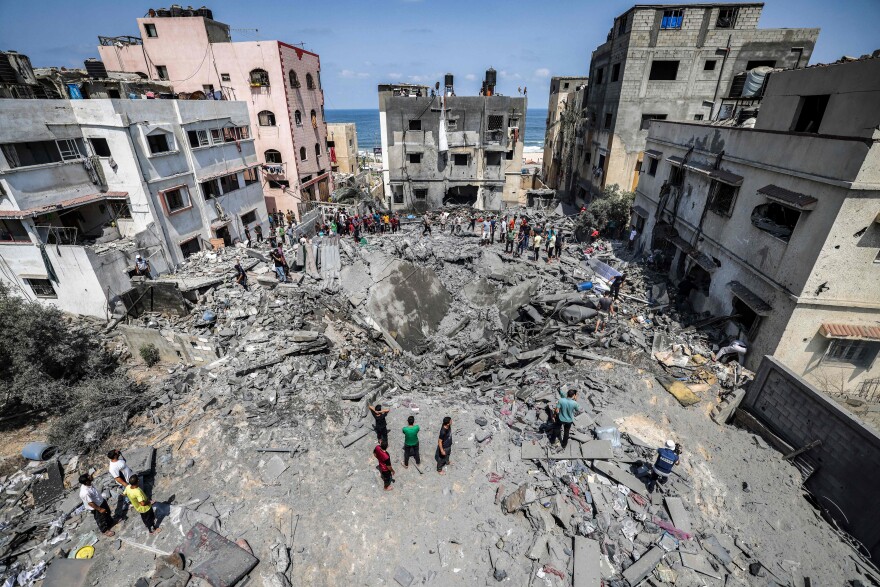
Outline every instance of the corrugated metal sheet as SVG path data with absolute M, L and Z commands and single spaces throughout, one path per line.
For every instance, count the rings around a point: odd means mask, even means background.
M 732 185 L 739 186 L 743 183 L 743 177 L 722 169 L 717 169 L 709 173 L 710 178 Z
M 667 158 L 667 161 L 675 165 L 681 166 L 684 162 L 684 158 L 682 157 L 675 156 L 671 156 Z
M 828 338 L 839 338 L 865 340 L 880 341 L 880 326 L 857 325 L 834 323 L 822 323 L 821 330 L 822 335 Z
M 773 308 L 756 294 L 737 281 L 731 281 L 728 285 L 732 292 L 750 308 L 757 314 L 761 316 L 766 316 L 772 313 Z
M 658 158 L 656 159 L 662 158 L 662 152 L 655 150 L 649 150 L 651 149 L 644 151 L 644 155 L 647 157 Z
M 776 185 L 770 184 L 757 190 L 757 193 L 763 194 L 770 199 L 795 208 L 803 210 L 810 210 L 814 208 L 818 200 L 813 197 L 786 189 Z

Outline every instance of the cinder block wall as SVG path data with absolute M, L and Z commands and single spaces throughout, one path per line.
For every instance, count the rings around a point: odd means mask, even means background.
M 740 407 L 753 415 L 778 436 L 797 449 L 817 440 L 821 440 L 821 445 L 808 451 L 804 456 L 818 467 L 806 482 L 806 486 L 839 522 L 841 526 L 862 542 L 876 561 L 880 556 L 880 503 L 877 499 L 877 488 L 880 484 L 880 436 L 844 410 L 835 402 L 770 356 L 765 356 L 753 382 L 750 386 Z M 837 511 L 839 507 L 845 520 Z

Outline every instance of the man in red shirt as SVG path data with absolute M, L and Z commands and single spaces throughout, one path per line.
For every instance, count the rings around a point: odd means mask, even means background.
M 390 456 L 387 452 L 387 440 L 383 439 L 374 449 L 374 455 L 377 459 L 379 463 L 379 467 L 384 486 L 384 490 L 388 491 L 394 488 L 390 486 L 394 481 L 393 477 L 394 471 L 391 461 Z

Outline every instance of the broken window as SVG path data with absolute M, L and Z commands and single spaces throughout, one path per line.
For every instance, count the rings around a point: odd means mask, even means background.
M 221 195 L 220 189 L 218 183 L 216 179 L 212 179 L 201 183 L 200 185 L 203 195 L 206 200 L 216 198 Z
M 649 80 L 660 81 L 672 81 L 676 80 L 679 65 L 679 61 L 675 60 L 654 60 L 651 65 L 649 76 Z
M 750 70 L 754 69 L 758 67 L 769 67 L 774 68 L 776 63 L 775 60 L 749 60 L 746 66 L 746 70 Z
M 715 70 L 717 62 L 718 61 L 713 59 L 711 60 L 706 60 L 704 63 L 704 71 L 711 71 Z
M 282 164 L 282 159 L 281 154 L 278 150 L 271 149 L 264 151 L 264 159 L 266 163 L 271 164 Z
M 641 117 L 641 121 L 640 130 L 648 130 L 650 127 L 650 122 L 653 120 L 667 120 L 667 114 L 643 114 Z
M 239 189 L 240 187 L 237 174 L 233 173 L 233 174 L 226 175 L 219 178 L 219 182 L 223 193 L 228 193 Z
M 752 224 L 759 229 L 766 232 L 788 243 L 802 213 L 798 210 L 775 202 L 767 203 L 755 207 L 751 215 Z
M 880 343 L 863 340 L 834 339 L 830 341 L 823 361 L 838 363 L 844 363 L 862 367 L 869 367 L 873 362 L 880 347 Z
M 512 117 L 508 119 L 508 128 L 518 128 L 518 118 L 514 118 Z
M 453 154 L 453 164 L 456 166 L 468 166 L 468 154 Z
M 163 132 L 159 132 L 147 136 L 147 140 L 149 148 L 151 154 L 157 154 L 169 152 L 172 150 L 168 140 L 168 135 Z
M 249 128 L 245 126 L 246 127 L 227 127 L 223 128 L 224 142 L 234 142 L 250 138 L 249 137 Z
M 396 204 L 404 204 L 404 197 L 403 190 L 401 186 L 395 186 L 393 189 L 393 202 Z
M 256 210 L 252 210 L 240 216 L 241 222 L 245 227 L 249 225 L 257 222 Z
M 604 68 L 597 68 L 595 76 L 597 85 L 601 85 L 603 82 L 603 78 Z
M 648 175 L 652 176 L 656 176 L 657 169 L 659 164 L 658 159 L 652 157 L 650 160 L 647 172 Z
M 0 219 L 0 241 L 15 242 L 30 242 L 27 232 L 23 224 L 20 220 L 7 219 L 9 220 Z
M 268 187 L 272 189 L 284 189 L 289 188 L 290 184 L 289 180 L 273 179 L 268 179 Z
M 298 77 L 295 71 L 291 69 L 289 72 L 289 83 L 291 88 L 300 88 L 301 86 L 300 82 L 298 81 Z
M 618 22 L 618 35 L 622 35 L 626 33 L 627 31 L 627 17 L 625 16 L 621 18 L 620 18 Z
M 613 117 L 613 113 L 606 113 L 605 115 L 603 128 L 607 130 L 611 129 Z
M 147 38 L 154 38 L 158 37 L 156 28 L 155 24 L 149 23 L 145 23 L 144 28 Z
M 685 170 L 680 166 L 672 164 L 670 168 L 670 173 L 668 177 L 668 184 L 672 186 L 679 187 L 683 186 Z
M 295 110 L 294 114 L 294 118 L 296 126 L 302 126 L 302 115 L 300 111 L 299 110 Z
M 500 130 L 503 128 L 504 116 L 502 115 L 493 115 L 489 114 L 488 119 L 487 130 L 491 131 Z
M 416 119 L 411 119 L 408 123 L 408 129 L 411 131 L 418 131 L 422 130 L 421 121 L 422 120 Z
M 307 89 L 312 90 L 316 89 L 313 76 L 312 77 L 311 73 L 307 73 L 306 75 Z
M 421 154 L 419 153 L 411 153 L 408 155 L 409 163 L 413 164 L 417 164 L 421 163 Z
M 451 118 L 447 119 L 447 131 L 455 131 L 457 130 L 457 126 L 458 120 L 454 118 Z
M 245 187 L 259 181 L 259 176 L 257 168 L 253 167 L 244 170 L 243 175 Z
M 734 28 L 736 21 L 738 9 L 734 7 L 732 8 L 720 8 L 716 22 L 716 28 L 725 29 Z
M 487 152 L 486 155 L 486 165 L 492 167 L 497 167 L 501 165 L 501 152 Z
M 169 76 L 168 71 L 166 66 L 162 65 L 156 65 L 157 75 L 159 80 L 170 80 Z
M 742 325 L 749 338 L 755 338 L 756 330 L 760 322 L 760 316 L 737 296 L 733 296 L 732 304 L 733 312 L 736 316 L 736 320 Z
M 799 111 L 792 129 L 795 132 L 818 133 L 830 96 L 831 95 L 811 95 L 801 97 Z
M 276 126 L 276 121 L 274 113 L 270 111 L 265 110 L 258 113 L 258 121 L 260 126 Z
M 418 189 L 413 189 L 413 196 L 415 200 L 419 200 L 423 201 L 427 199 L 428 190 L 424 188 Z
M 726 216 L 730 216 L 738 191 L 738 187 L 712 179 L 710 186 L 710 209 L 715 212 Z
M 619 79 L 620 69 L 620 65 L 621 64 L 617 63 L 612 65 L 611 80 L 609 81 L 613 82 L 617 82 Z
M 49 279 L 29 278 L 24 278 L 24 280 L 31 288 L 36 297 L 43 298 L 57 298 L 57 294 L 50 280 Z
M 702 114 L 695 114 L 693 118 L 696 121 L 700 121 L 704 119 L 704 115 Z
M 207 130 L 191 130 L 187 132 L 189 143 L 191 148 L 195 148 L 207 146 L 210 144 Z
M 681 29 L 683 20 L 683 9 L 670 9 L 668 10 L 664 10 L 661 22 L 661 29 Z
M 320 159 L 321 153 L 321 148 L 319 143 L 316 143 L 314 148 L 315 152 L 316 160 Z
M 226 73 L 221 73 L 221 81 L 226 82 L 227 82 L 231 81 L 231 77 L 230 74 Z
M 301 162 L 302 161 L 306 161 L 307 159 L 307 152 L 305 148 L 306 147 L 300 147 L 299 153 Z
M 212 144 L 219 144 L 224 142 L 223 132 L 222 129 L 213 129 L 210 131 L 211 135 L 211 140 Z
M 200 245 L 198 237 L 193 238 L 183 242 L 179 245 L 184 258 L 187 258 L 193 254 L 200 251 Z
M 250 85 L 253 87 L 269 87 L 270 85 L 269 75 L 268 72 L 262 69 L 253 69 L 249 74 Z
M 190 207 L 190 203 L 188 193 L 185 186 L 179 187 L 161 192 L 166 205 L 166 211 L 169 213 L 173 213 Z
M 24 167 L 64 161 L 57 141 L 36 141 L 34 142 L 13 143 L 2 145 L 2 150 L 7 162 L 11 168 Z

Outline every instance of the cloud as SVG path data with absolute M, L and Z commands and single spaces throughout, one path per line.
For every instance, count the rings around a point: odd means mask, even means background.
M 414 34 L 429 34 L 433 33 L 433 30 L 429 28 L 409 28 L 403 30 L 403 33 Z
M 388 73 L 387 76 L 389 79 L 393 79 L 395 80 L 403 78 L 403 74 L 395 72 L 391 72 L 393 73 Z
M 534 75 L 537 77 L 541 78 L 545 78 L 550 77 L 550 70 L 547 68 L 540 68 L 535 70 Z
M 370 76 L 370 74 L 365 72 L 356 72 L 352 70 L 344 69 L 340 71 L 340 77 L 349 79 L 358 78 L 366 78 Z
M 466 80 L 471 81 L 475 81 L 477 78 L 478 77 L 474 74 L 467 74 L 464 76 Z
M 498 71 L 498 76 L 504 79 L 520 79 L 523 77 L 518 73 L 511 73 L 505 70 Z

